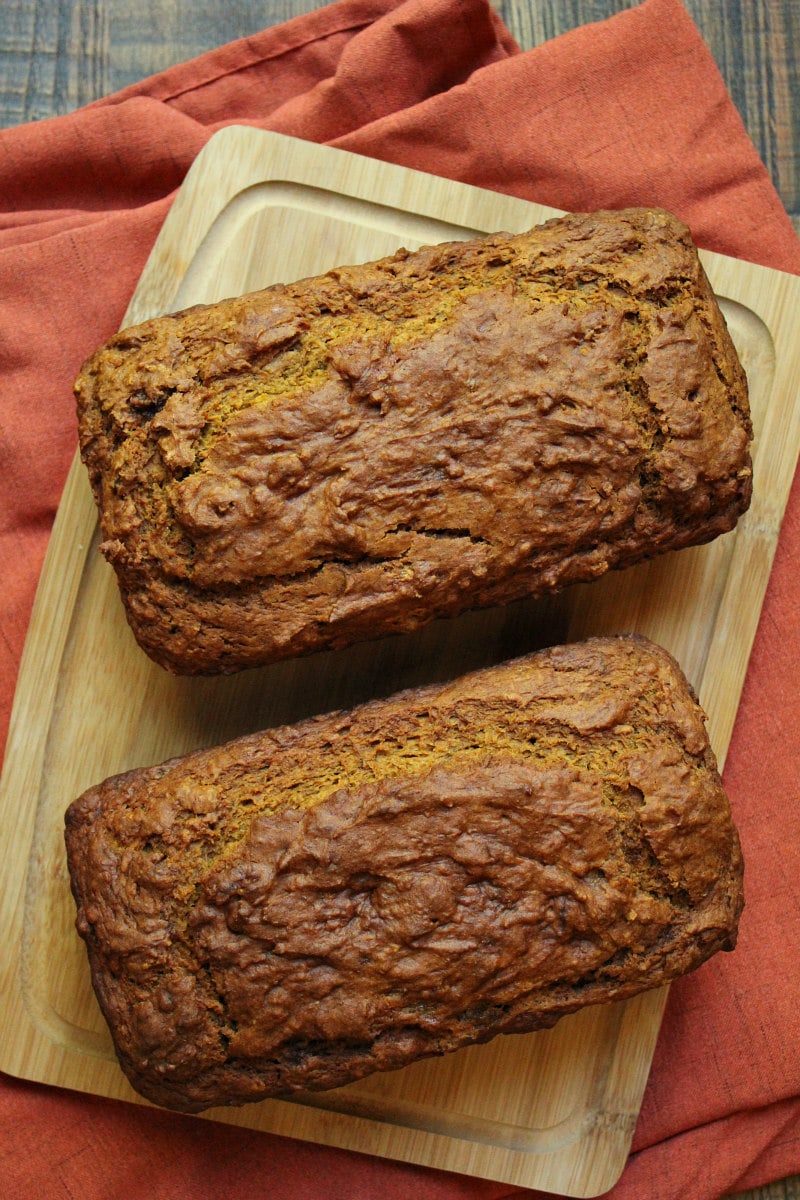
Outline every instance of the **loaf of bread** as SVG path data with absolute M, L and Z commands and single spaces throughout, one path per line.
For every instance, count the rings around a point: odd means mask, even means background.
M 734 944 L 743 891 L 739 844 L 697 701 L 672 657 L 643 638 L 619 637 L 559 647 L 463 677 L 236 741 L 152 768 L 136 770 L 93 787 L 69 807 L 65 823 L 70 876 L 97 996 L 112 1033 L 121 1065 L 135 1089 L 157 1104 L 189 1111 L 326 1088 L 505 1033 L 536 1030 L 583 1006 L 611 1001 L 663 984 Z
M 565 216 L 530 232 L 427 248 L 151 321 L 120 333 L 86 363 L 76 383 L 81 447 L 100 511 L 104 553 L 115 567 L 134 636 L 153 659 L 178 673 L 222 673 L 416 627 L 460 611 L 553 592 L 667 550 L 707 541 L 732 528 L 750 500 L 750 426 L 745 376 L 686 228 L 662 211 L 633 210 Z

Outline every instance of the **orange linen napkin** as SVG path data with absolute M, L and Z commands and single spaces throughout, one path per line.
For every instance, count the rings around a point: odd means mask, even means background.
M 191 161 L 210 135 L 224 124 L 248 122 L 568 209 L 658 203 L 681 215 L 704 246 L 800 274 L 800 245 L 703 43 L 679 0 L 654 0 L 522 54 L 485 0 L 343 0 L 322 10 L 201 57 L 71 115 L 0 133 L 0 424 L 3 602 L 0 611 L 0 696 L 3 739 L 16 673 L 47 537 L 76 441 L 71 385 L 82 358 L 117 328 L 160 225 Z M 800 490 L 794 486 L 727 764 L 726 779 L 746 851 L 748 903 L 736 954 L 720 956 L 673 987 L 628 1167 L 611 1194 L 615 1200 L 704 1200 L 800 1170 L 800 1066 L 797 971 L 800 948 L 800 845 L 795 814 L 800 774 L 799 685 L 791 651 L 800 641 L 800 585 L 791 564 L 800 557 Z M 498 1200 L 516 1189 L 4 1078 L 0 1079 L 0 1182 L 4 1196 L 201 1200 L 279 1196 L 302 1200 L 406 1200 Z

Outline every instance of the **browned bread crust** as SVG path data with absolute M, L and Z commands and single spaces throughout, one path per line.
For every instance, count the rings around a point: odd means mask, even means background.
M 130 624 L 143 648 L 159 663 L 180 673 L 224 672 L 420 626 L 436 616 L 551 592 L 664 551 L 706 541 L 731 528 L 750 502 L 750 430 L 746 379 L 686 228 L 662 210 L 630 210 L 563 217 L 531 232 L 427 248 L 148 322 L 120 333 L 86 363 L 77 381 L 81 449 L 101 513 L 104 552 L 116 569 Z
M 441 684 L 246 738 L 153 768 L 133 771 L 92 788 L 70 806 L 65 823 L 70 874 L 96 991 L 132 1086 L 158 1104 L 190 1111 L 340 1084 L 503 1033 L 538 1029 L 583 1006 L 615 1000 L 662 984 L 734 944 L 743 891 L 739 843 L 697 702 L 672 657 L 642 638 L 615 638 L 557 648 Z

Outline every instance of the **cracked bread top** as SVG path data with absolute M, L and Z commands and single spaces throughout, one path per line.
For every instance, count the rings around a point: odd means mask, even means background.
M 400 630 L 472 607 L 550 591 L 668 549 L 708 540 L 731 527 L 750 501 L 750 430 L 745 377 L 686 228 L 664 211 L 640 209 L 563 217 L 528 233 L 430 247 L 154 320 L 121 332 L 85 364 L 77 383 L 81 448 L 100 509 L 104 551 L 117 571 L 132 627 L 149 654 L 177 671 L 222 671 Z
M 67 812 L 69 870 L 96 991 L 132 1085 L 158 1104 L 193 1110 L 339 1084 L 499 1034 L 545 1027 L 570 1011 L 658 986 L 734 944 L 743 897 L 740 848 L 699 707 L 684 677 L 668 653 L 641 638 L 615 638 L 559 647 L 434 686 L 248 737 L 171 762 L 110 779 L 86 792 Z

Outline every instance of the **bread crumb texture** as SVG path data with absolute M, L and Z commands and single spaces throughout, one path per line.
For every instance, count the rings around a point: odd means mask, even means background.
M 76 384 L 81 448 L 100 510 L 104 552 L 116 569 L 131 625 L 143 648 L 163 665 L 182 673 L 227 671 L 419 626 L 433 618 L 525 596 L 539 596 L 670 549 L 709 540 L 732 527 L 750 501 L 750 429 L 746 379 L 686 227 L 661 210 L 639 209 L 562 217 L 530 232 L 425 248 L 151 321 L 118 334 L 85 364 Z
M 341 1085 L 370 1073 L 508 1033 L 547 1027 L 568 1012 L 656 987 L 734 945 L 742 898 L 742 867 L 738 840 L 696 699 L 670 655 L 642 638 L 599 639 L 546 651 L 438 685 L 277 729 L 106 781 L 74 802 L 66 814 L 69 869 L 96 990 L 123 1068 L 136 1089 L 158 1104 L 190 1111 Z

